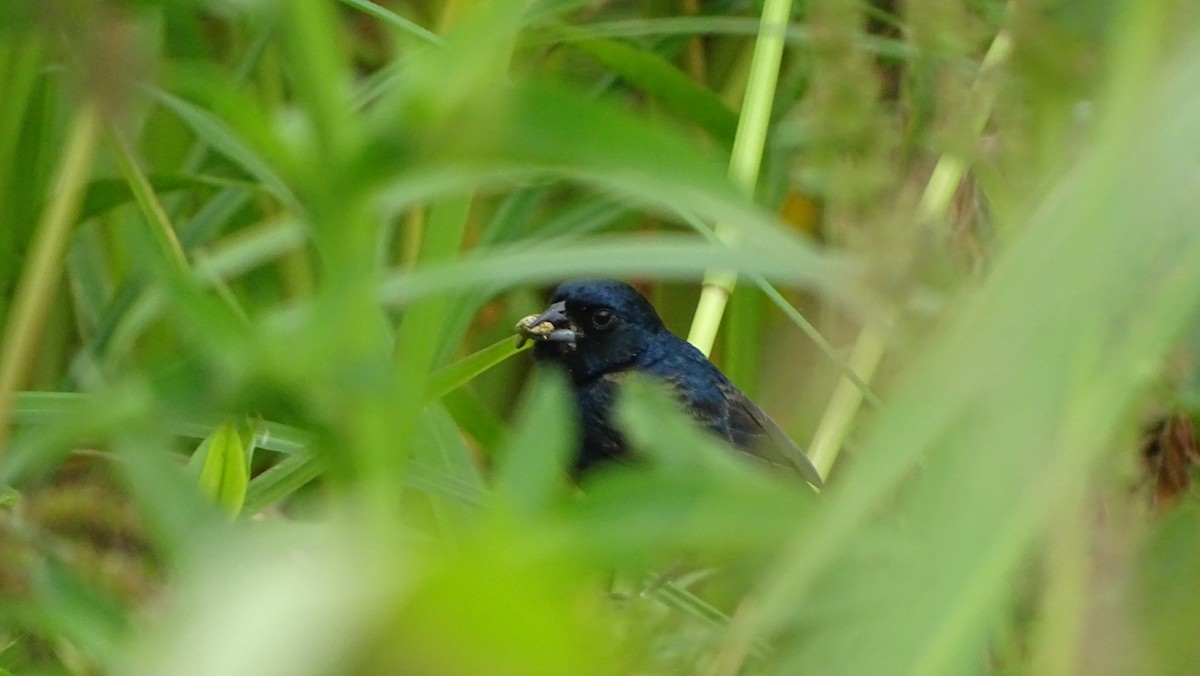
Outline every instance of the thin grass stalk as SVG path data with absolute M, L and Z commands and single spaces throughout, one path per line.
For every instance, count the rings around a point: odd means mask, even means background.
M 839 379 L 809 447 L 809 458 L 823 479 L 827 477 L 835 462 L 849 429 L 861 406 L 866 384 L 873 376 L 885 352 L 887 330 L 873 325 L 865 328 L 861 332 L 848 361 L 846 372 L 856 374 L 861 386 L 844 373 Z
M 32 245 L 28 264 L 22 276 L 8 323 L 0 359 L 0 457 L 5 452 L 10 418 L 17 391 L 26 375 L 48 313 L 54 304 L 55 287 L 61 274 L 62 262 L 71 229 L 78 212 L 99 140 L 100 128 L 99 112 L 94 103 L 87 101 L 76 112 L 57 173 Z
M 416 37 L 427 43 L 437 45 L 443 42 L 442 38 L 425 28 L 395 13 L 388 9 L 368 0 L 339 0 L 343 4 L 352 7 L 389 25 Z
M 843 357 L 838 351 L 803 314 L 784 297 L 773 284 L 761 274 L 751 272 L 746 274 L 766 296 L 803 332 L 842 373 L 844 378 L 860 391 L 863 397 L 876 408 L 882 408 L 883 404 L 881 399 L 857 373 L 853 365 L 853 357 L 849 360 Z M 692 214 L 684 213 L 680 216 L 686 223 L 709 241 L 717 241 L 716 234 L 699 219 Z
M 119 167 L 141 211 L 149 226 L 153 238 L 160 247 L 167 258 L 175 264 L 180 271 L 186 271 L 188 266 L 185 253 L 167 214 L 145 173 L 141 171 L 129 145 L 117 130 L 110 128 L 108 137 Z
M 791 0 L 767 0 L 764 5 L 758 37 L 756 42 L 746 94 L 743 103 L 730 160 L 729 177 L 747 196 L 753 197 L 764 149 L 785 40 L 786 25 L 791 9 Z M 706 274 L 688 340 L 706 354 L 710 353 L 727 301 L 737 281 L 736 273 L 725 270 L 713 270 Z M 728 244 L 737 245 L 740 232 L 734 224 L 718 223 L 716 229 L 717 237 Z
M 110 128 L 109 138 L 120 168 L 150 229 L 152 237 L 162 251 L 165 260 L 175 267 L 183 279 L 189 276 L 190 269 L 186 254 L 165 208 L 146 175 L 139 166 L 132 150 L 117 129 Z M 248 318 L 232 291 L 224 282 L 217 278 L 210 278 L 216 292 L 239 318 L 248 322 Z
M 944 217 L 968 167 L 967 161 L 951 153 L 945 153 L 939 158 L 923 192 L 918 207 L 918 216 L 927 222 Z M 984 57 L 975 81 L 972 85 L 972 92 L 979 104 L 972 122 L 972 129 L 976 135 L 981 134 L 994 107 L 997 90 L 992 84 L 992 74 L 1006 62 L 1012 50 L 1012 39 L 1006 30 L 997 34 Z

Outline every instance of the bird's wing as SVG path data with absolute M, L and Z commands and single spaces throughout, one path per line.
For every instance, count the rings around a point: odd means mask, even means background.
M 807 456 L 773 420 L 743 393 L 730 383 L 722 383 L 721 387 L 728 410 L 730 428 L 755 437 L 752 441 L 748 439 L 748 450 L 771 461 L 782 460 L 784 464 L 794 467 L 807 481 L 818 488 L 822 487 L 822 478 Z

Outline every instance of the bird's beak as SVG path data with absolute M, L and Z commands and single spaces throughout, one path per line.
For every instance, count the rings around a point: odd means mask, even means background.
M 515 328 L 522 340 L 527 339 L 544 342 L 566 343 L 573 346 L 580 333 L 579 329 L 570 319 L 566 312 L 565 302 L 561 301 L 552 304 L 540 315 L 530 315 L 520 320 Z

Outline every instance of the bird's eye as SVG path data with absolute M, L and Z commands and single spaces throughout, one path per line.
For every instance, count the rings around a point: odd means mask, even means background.
M 596 328 L 601 329 L 608 327 L 611 324 L 614 317 L 611 311 L 604 309 L 596 310 L 592 315 L 592 323 Z

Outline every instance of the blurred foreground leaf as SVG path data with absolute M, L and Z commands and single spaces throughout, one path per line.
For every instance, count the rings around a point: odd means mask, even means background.
M 494 473 L 497 498 L 519 514 L 535 515 L 547 508 L 562 491 L 566 474 L 571 466 L 577 449 L 573 396 L 563 375 L 554 370 L 539 375 L 529 388 L 507 445 L 497 461 Z
M 796 674 L 836 664 L 847 673 L 962 674 L 979 665 L 1014 593 L 1018 571 L 1055 516 L 1080 508 L 1086 486 L 1115 470 L 1111 452 L 1161 360 L 1195 315 L 1200 288 L 1200 194 L 1194 188 L 1200 160 L 1192 150 L 1200 141 L 1200 44 L 1192 43 L 1161 69 L 1147 58 L 1137 80 L 1124 80 L 1107 103 L 1089 149 L 1034 208 L 981 287 L 963 292 L 947 321 L 903 374 L 863 446 L 864 460 L 847 473 L 814 527 L 794 536 L 788 561 L 766 579 L 730 643 L 766 632 L 791 630 L 795 641 L 782 668 Z M 1126 36 L 1134 49 L 1158 43 L 1136 31 Z M 842 618 L 836 625 L 823 621 L 831 612 Z M 1134 13 L 1159 11 L 1140 4 Z

